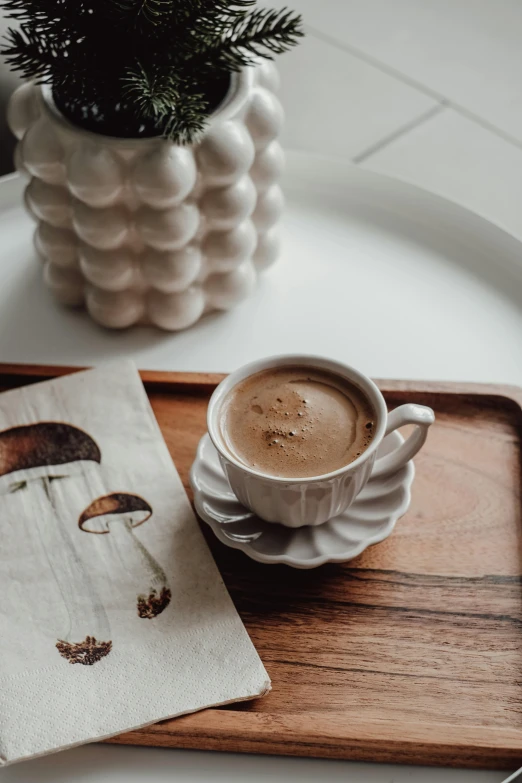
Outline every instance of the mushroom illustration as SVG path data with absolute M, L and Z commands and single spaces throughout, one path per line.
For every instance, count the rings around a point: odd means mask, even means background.
M 67 498 L 66 482 L 61 481 L 70 476 L 83 473 L 91 464 L 101 462 L 101 452 L 90 435 L 75 426 L 60 422 L 45 421 L 33 424 L 17 426 L 0 432 L 0 495 L 19 493 L 27 494 L 35 510 L 33 524 L 37 530 L 68 615 L 68 625 L 55 645 L 61 656 L 73 664 L 92 665 L 110 653 L 113 643 L 108 639 L 110 631 L 107 615 L 86 569 L 77 554 L 64 517 L 64 505 Z M 38 511 L 46 506 L 53 516 L 53 521 Z
M 112 493 L 95 499 L 84 511 L 79 518 L 79 528 L 85 532 L 97 534 L 110 534 L 116 538 L 119 555 L 127 572 L 139 580 L 140 588 L 137 595 L 137 612 L 140 618 L 151 619 L 160 614 L 170 603 L 171 593 L 164 571 L 147 549 L 134 534 L 134 529 L 148 520 L 152 515 L 152 507 L 141 497 L 133 494 L 121 493 Z

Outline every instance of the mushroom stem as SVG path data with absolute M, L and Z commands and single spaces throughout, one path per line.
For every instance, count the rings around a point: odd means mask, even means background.
M 109 522 L 110 533 L 115 537 L 119 556 L 126 571 L 139 581 L 140 588 L 137 594 L 137 612 L 140 618 L 151 619 L 157 616 L 169 605 L 171 598 L 171 591 L 168 585 L 166 574 L 155 559 L 134 533 L 132 520 L 125 518 L 115 518 Z
M 91 665 L 108 655 L 112 647 L 112 643 L 109 639 L 110 630 L 107 614 L 86 569 L 78 556 L 66 525 L 60 513 L 60 501 L 56 491 L 56 486 L 61 480 L 57 478 L 42 477 L 35 483 L 39 484 L 55 519 L 55 523 L 42 525 L 39 521 L 37 526 L 46 555 L 69 617 L 68 626 L 56 644 L 59 653 L 71 663 L 80 663 L 84 665 Z

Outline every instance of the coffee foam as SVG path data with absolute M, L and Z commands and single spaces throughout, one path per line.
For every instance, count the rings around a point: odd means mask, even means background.
M 297 478 L 324 475 L 345 466 L 356 459 L 371 443 L 375 429 L 375 413 L 367 397 L 353 383 L 329 372 L 306 368 L 285 367 L 266 370 L 249 377 L 235 386 L 225 400 L 221 418 L 221 432 L 229 450 L 242 463 L 265 474 L 288 478 Z

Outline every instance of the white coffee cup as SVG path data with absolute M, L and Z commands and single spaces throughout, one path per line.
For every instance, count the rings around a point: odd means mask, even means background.
M 372 475 L 384 477 L 397 471 L 416 455 L 426 440 L 428 428 L 434 421 L 434 413 L 431 408 L 415 404 L 404 404 L 388 413 L 384 398 L 373 381 L 355 369 L 333 360 L 307 355 L 289 355 L 268 358 L 250 363 L 233 372 L 218 385 L 209 402 L 207 417 L 208 431 L 232 490 L 241 503 L 264 520 L 283 524 L 293 528 L 319 525 L 345 511 L 351 504 Z M 376 413 L 376 424 L 373 438 L 367 449 L 354 461 L 339 469 L 324 475 L 301 478 L 279 477 L 262 473 L 243 464 L 227 446 L 222 433 L 222 406 L 231 391 L 237 384 L 255 373 L 285 366 L 308 367 L 333 373 L 357 386 L 370 401 Z M 384 437 L 393 431 L 408 424 L 417 425 L 405 441 L 389 454 L 376 459 L 378 449 Z

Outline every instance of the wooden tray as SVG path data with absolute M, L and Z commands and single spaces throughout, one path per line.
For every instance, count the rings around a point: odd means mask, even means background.
M 507 768 L 522 764 L 522 687 L 521 390 L 505 387 L 382 381 L 380 385 L 391 407 L 409 400 L 432 405 L 438 418 L 416 463 L 417 471 L 411 508 L 388 540 L 371 548 L 350 563 L 301 572 L 282 566 L 263 566 L 220 544 L 205 530 L 213 552 L 234 601 L 273 680 L 273 691 L 266 698 L 221 709 L 212 709 L 119 736 L 110 742 L 129 744 L 478 767 Z M 216 375 L 143 372 L 143 378 L 162 431 L 189 495 L 188 474 L 199 438 L 204 433 L 207 399 L 220 378 Z M 69 372 L 64 368 L 0 365 L 0 386 L 5 389 Z

